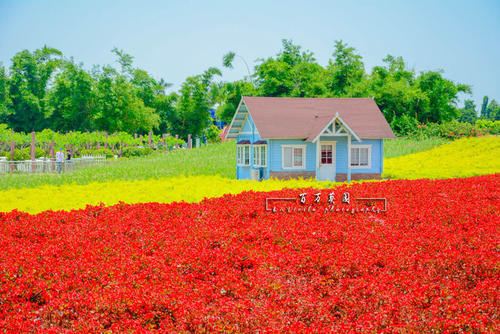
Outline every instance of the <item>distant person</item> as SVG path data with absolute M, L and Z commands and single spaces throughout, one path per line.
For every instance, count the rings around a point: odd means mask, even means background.
M 70 150 L 67 150 L 67 159 L 66 160 L 70 161 L 71 159 L 71 154 Z
M 60 148 L 58 152 L 56 154 L 57 172 L 60 173 L 62 172 L 62 165 L 64 158 L 63 148 Z

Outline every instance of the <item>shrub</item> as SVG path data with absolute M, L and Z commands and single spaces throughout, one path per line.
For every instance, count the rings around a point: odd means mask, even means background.
M 481 136 L 487 133 L 483 130 L 470 123 L 466 122 L 460 122 L 456 120 L 451 121 L 440 124 L 440 128 L 441 132 L 441 136 L 446 138 L 455 139 L 463 137 L 472 137 Z
M 168 147 L 174 147 L 177 143 L 180 147 L 181 146 L 186 142 L 184 140 L 180 139 L 176 139 L 175 137 L 169 136 L 167 138 L 166 136 L 165 142 Z
M 134 157 L 145 156 L 150 154 L 154 152 L 153 151 L 151 148 L 147 147 L 143 148 L 137 147 L 125 147 L 122 152 L 122 155 L 125 157 Z
M 29 147 L 22 149 L 15 149 L 14 152 L 14 161 L 18 161 L 29 160 L 31 159 L 31 149 L 32 148 Z M 40 158 L 46 156 L 46 154 L 44 150 L 36 146 L 35 151 L 35 156 L 36 158 Z M 2 153 L 2 157 L 3 156 L 7 157 L 8 160 L 11 160 L 11 151 L 7 151 Z
M 206 130 L 206 134 L 207 140 L 209 143 L 217 143 L 221 142 L 221 139 L 219 135 L 220 135 L 221 131 L 216 125 L 212 125 Z
M 110 149 L 102 148 L 97 150 L 93 150 L 83 149 L 81 151 L 81 155 L 87 155 L 100 156 L 104 155 L 107 157 L 105 158 L 110 158 L 114 157 L 114 154 Z
M 401 136 L 405 136 L 415 130 L 420 123 L 415 118 L 405 115 L 400 116 L 402 117 L 398 117 L 394 118 L 390 125 L 396 135 Z
M 485 129 L 488 125 L 482 127 L 478 124 L 473 124 L 466 122 L 460 122 L 456 120 L 445 122 L 440 124 L 436 123 L 418 124 L 412 131 L 408 132 L 408 137 L 420 139 L 425 138 L 441 137 L 449 139 L 455 139 L 465 137 L 473 137 L 482 136 L 490 132 Z
M 500 121 L 483 120 L 481 119 L 476 121 L 476 126 L 483 130 L 484 130 L 491 134 L 496 135 L 500 134 Z

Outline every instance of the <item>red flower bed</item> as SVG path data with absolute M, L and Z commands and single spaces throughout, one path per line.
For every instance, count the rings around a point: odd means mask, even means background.
M 132 329 L 191 331 L 281 332 L 410 331 L 480 331 L 493 332 L 499 330 L 499 204 L 500 174 L 465 179 L 398 181 L 359 184 L 335 189 L 335 207 L 348 208 L 358 197 L 387 197 L 387 212 L 357 212 L 351 213 L 321 210 L 289 213 L 264 211 L 265 197 L 298 198 L 299 193 L 308 192 L 307 203 L 318 208 L 327 200 L 328 190 L 288 190 L 266 193 L 247 192 L 239 195 L 208 199 L 199 204 L 147 204 L 94 207 L 72 212 L 49 212 L 33 215 L 16 212 L 0 214 L 0 327 L 10 331 L 106 331 L 119 332 Z M 351 204 L 341 203 L 342 193 L 348 191 L 351 196 Z M 321 202 L 315 205 L 313 193 L 322 192 Z M 301 207 L 297 199 L 286 204 Z

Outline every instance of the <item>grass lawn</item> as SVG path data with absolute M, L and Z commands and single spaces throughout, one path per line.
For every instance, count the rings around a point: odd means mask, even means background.
M 415 139 L 402 137 L 403 138 L 392 139 L 388 139 L 384 140 L 384 158 L 386 159 L 395 157 L 419 152 L 429 150 L 433 148 L 441 145 L 450 142 L 450 140 L 442 138 L 418 139 L 420 140 Z
M 165 153 L 155 153 L 146 157 L 130 158 L 111 163 L 105 166 L 84 168 L 65 174 L 28 174 L 22 173 L 0 175 L 0 190 L 15 188 L 34 187 L 42 185 L 58 185 L 70 183 L 85 184 L 96 182 L 105 182 L 113 180 L 141 180 L 182 175 L 218 175 L 228 178 L 236 178 L 235 163 L 236 149 L 234 141 L 190 150 L 178 150 Z
M 115 180 L 142 180 L 171 177 L 181 175 L 218 175 L 225 178 L 235 179 L 236 175 L 235 163 L 236 149 L 235 141 L 217 144 L 191 150 L 179 150 L 166 153 L 156 153 L 147 157 L 132 158 L 115 162 L 103 167 L 92 167 L 80 169 L 72 173 L 62 174 L 6 174 L 0 175 L 0 190 L 5 190 L 13 188 L 31 188 L 43 185 L 86 184 L 97 182 L 105 182 Z M 428 150 L 448 142 L 447 140 L 438 138 L 419 140 L 404 138 L 384 140 L 384 159 L 392 158 Z

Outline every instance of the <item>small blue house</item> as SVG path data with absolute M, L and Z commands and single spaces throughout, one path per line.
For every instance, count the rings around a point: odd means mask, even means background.
M 243 97 L 230 124 L 225 139 L 236 139 L 237 143 L 236 169 L 238 179 L 267 179 L 271 177 L 283 179 L 302 177 L 320 180 L 339 181 L 366 179 L 380 179 L 383 169 L 383 139 L 396 137 L 372 98 L 292 98 L 270 97 Z

